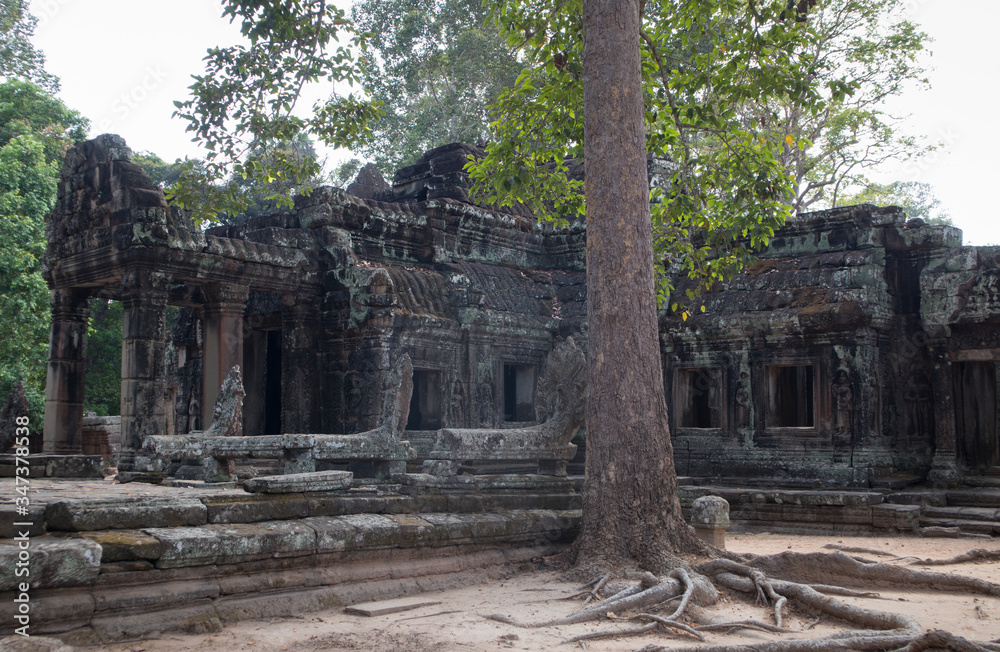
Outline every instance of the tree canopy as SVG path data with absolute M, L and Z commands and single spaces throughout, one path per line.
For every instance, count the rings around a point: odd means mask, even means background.
M 844 196 L 842 203 L 846 205 L 867 203 L 882 206 L 894 205 L 901 207 L 908 218 L 913 219 L 917 218 L 932 224 L 953 225 L 952 220 L 947 210 L 941 208 L 941 201 L 936 197 L 930 184 L 914 181 L 896 181 L 886 184 L 870 182 L 862 189 L 855 193 Z
M 370 158 L 389 176 L 400 167 L 411 164 L 426 150 L 456 141 L 472 143 L 489 140 L 489 107 L 502 90 L 511 86 L 522 68 L 516 52 L 489 17 L 489 8 L 480 0 L 362 0 L 354 5 L 352 16 L 359 30 L 370 35 L 370 52 L 362 61 L 364 87 L 372 99 L 382 103 L 384 115 L 372 124 L 372 138 L 355 149 Z
M 240 23 L 246 42 L 230 47 L 209 49 L 205 75 L 195 76 L 190 99 L 176 102 L 176 115 L 188 121 L 187 129 L 209 152 L 203 165 L 187 164 L 180 182 L 167 191 L 176 205 L 194 210 L 192 216 L 198 222 L 223 214 L 238 214 L 246 210 L 251 202 L 246 185 L 216 183 L 233 176 L 252 180 L 251 186 L 291 180 L 300 185 L 320 172 L 319 163 L 314 159 L 299 159 L 295 153 L 274 145 L 293 142 L 304 132 L 331 146 L 352 146 L 370 133 L 369 123 L 381 114 L 379 103 L 353 95 L 338 95 L 332 87 L 339 82 L 358 83 L 364 74 L 357 57 L 367 49 L 367 39 L 355 30 L 342 10 L 324 0 L 228 0 L 223 3 L 223 16 Z M 295 108 L 305 86 L 320 82 L 330 85 L 330 98 L 316 103 L 307 117 L 301 117 Z M 292 204 L 289 195 L 275 198 L 279 206 Z
M 30 40 L 38 20 L 28 12 L 29 0 L 0 0 L 0 77 L 7 81 L 16 79 L 32 82 L 47 91 L 55 93 L 59 88 L 58 78 L 44 70 L 44 54 L 33 46 Z
M 40 87 L 27 81 L 11 80 L 0 84 L 0 239 L 5 244 L 0 250 L 0 394 L 5 395 L 18 380 L 23 380 L 34 418 L 42 413 L 50 318 L 48 288 L 42 276 L 42 257 L 46 244 L 44 218 L 56 199 L 56 185 L 66 148 L 85 137 L 87 121 Z
M 736 272 L 793 212 L 788 200 L 795 188 L 781 157 L 789 149 L 807 146 L 793 134 L 779 132 L 745 120 L 738 108 L 754 103 L 796 102 L 803 112 L 818 114 L 833 101 L 841 101 L 854 87 L 832 73 L 833 63 L 814 58 L 809 49 L 817 37 L 810 23 L 787 11 L 786 2 L 651 0 L 645 3 L 640 33 L 647 151 L 663 173 L 651 194 L 657 265 L 684 271 L 703 288 Z M 504 206 L 524 202 L 539 214 L 558 221 L 584 212 L 583 182 L 571 174 L 570 162 L 583 158 L 583 125 L 581 7 L 579 1 L 552 3 L 539 0 L 509 0 L 497 3 L 496 20 L 530 54 L 527 67 L 512 88 L 502 93 L 495 107 L 495 139 L 487 148 L 487 158 L 469 165 L 481 199 Z M 694 295 L 670 298 L 665 274 L 660 275 L 659 299 L 678 310 L 688 310 Z
M 802 52 L 817 64 L 809 67 L 805 80 L 810 85 L 821 88 L 838 77 L 850 85 L 850 94 L 831 96 L 818 110 L 794 96 L 746 104 L 741 110 L 746 121 L 759 123 L 761 128 L 779 135 L 791 135 L 800 146 L 789 145 L 781 152 L 781 161 L 793 176 L 794 191 L 791 202 L 795 211 L 849 204 L 849 194 L 868 184 L 866 174 L 889 160 L 904 160 L 922 155 L 931 148 L 919 144 L 914 137 L 899 134 L 900 118 L 890 115 L 885 108 L 886 99 L 900 94 L 908 85 L 927 86 L 920 59 L 930 38 L 901 16 L 906 3 L 902 0 L 828 0 L 814 5 L 807 18 L 814 36 Z

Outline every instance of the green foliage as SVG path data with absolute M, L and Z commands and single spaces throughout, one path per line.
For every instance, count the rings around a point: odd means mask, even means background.
M 161 188 L 166 188 L 176 183 L 180 176 L 185 162 L 177 158 L 174 163 L 167 163 L 154 153 L 148 152 L 138 152 L 132 154 L 131 161 L 140 166 L 150 179 Z
M 20 135 L 33 135 L 43 146 L 45 160 L 60 166 L 69 144 L 82 141 L 86 137 L 90 122 L 77 112 L 66 107 L 62 102 L 40 87 L 32 83 L 18 80 L 13 80 L 0 84 L 0 143 L 7 143 Z
M 335 187 L 344 188 L 352 182 L 362 167 L 362 163 L 360 159 L 356 158 L 352 158 L 338 165 L 330 177 L 330 181 Z
M 245 210 L 237 214 L 220 216 L 220 221 L 227 224 L 244 224 L 248 219 L 276 212 L 282 204 L 283 198 L 292 198 L 299 194 L 308 194 L 314 186 L 322 185 L 324 178 L 317 173 L 299 182 L 293 178 L 277 178 L 267 181 L 251 176 L 234 175 L 227 183 L 237 186 L 242 194 L 249 200 L 249 205 Z M 300 169 L 318 170 L 321 166 L 317 161 L 317 155 L 313 144 L 306 134 L 300 133 L 293 141 L 257 146 L 250 151 L 247 158 L 260 162 L 267 166 L 272 157 L 281 156 L 290 164 Z
M 41 261 L 45 246 L 44 217 L 54 199 L 57 174 L 56 164 L 45 161 L 43 142 L 31 135 L 21 135 L 0 146 L 0 240 L 5 244 L 0 250 L 0 395 L 5 396 L 18 380 L 23 380 L 34 417 L 40 416 L 43 402 L 49 328 L 49 292 L 41 273 Z
M 0 84 L 0 242 L 4 243 L 0 251 L 0 395 L 5 396 L 17 380 L 23 380 L 32 410 L 32 419 L 40 419 L 43 405 L 50 317 L 48 288 L 42 276 L 41 262 L 45 247 L 44 217 L 55 201 L 57 180 L 66 149 L 75 140 L 84 138 L 87 121 L 40 88 L 28 82 L 14 80 Z
M 848 88 L 839 80 L 832 80 L 821 90 L 808 73 L 825 64 L 811 60 L 805 50 L 814 36 L 809 25 L 785 14 L 786 3 L 733 0 L 666 0 L 646 3 L 643 25 L 642 64 L 647 120 L 647 152 L 663 171 L 651 195 L 654 232 L 660 271 L 685 272 L 700 290 L 735 273 L 790 215 L 791 181 L 779 157 L 789 144 L 787 137 L 745 122 L 734 107 L 795 97 L 803 108 L 817 112 L 825 106 L 824 95 L 840 98 Z M 486 159 L 468 164 L 480 200 L 508 206 L 523 202 L 542 217 L 559 222 L 584 215 L 583 183 L 569 174 L 571 161 L 583 157 L 581 1 L 505 0 L 497 3 L 495 18 L 515 43 L 530 51 L 529 65 L 512 88 L 502 93 L 494 109 L 494 141 L 488 146 Z M 660 273 L 659 300 L 677 310 L 685 310 L 699 290 L 692 290 L 687 297 L 671 297 L 666 274 Z
M 32 82 L 49 92 L 56 93 L 59 87 L 58 78 L 44 70 L 44 55 L 31 44 L 30 40 L 38 20 L 28 12 L 29 0 L 0 0 L 0 78 L 7 80 L 19 80 Z
M 355 97 L 332 95 L 328 100 L 315 104 L 309 117 L 299 117 L 294 110 L 304 86 L 320 81 L 358 83 L 363 75 L 353 52 L 366 50 L 366 40 L 352 29 L 342 10 L 323 0 L 224 0 L 223 16 L 239 22 L 246 44 L 208 50 L 206 74 L 195 77 L 190 100 L 175 103 L 178 115 L 189 122 L 187 129 L 209 152 L 204 165 L 187 164 L 178 183 L 167 192 L 180 207 L 193 209 L 193 218 L 198 222 L 224 214 L 235 215 L 244 212 L 252 202 L 246 185 L 218 183 L 226 178 L 239 177 L 252 180 L 250 186 L 278 181 L 302 184 L 319 173 L 319 164 L 315 159 L 303 161 L 274 144 L 294 142 L 300 134 L 308 132 L 330 146 L 349 146 L 369 134 L 369 123 L 380 114 L 377 103 Z M 278 206 L 291 206 L 291 198 L 287 194 L 274 198 Z
M 489 106 L 502 90 L 511 86 L 522 68 L 516 51 L 488 18 L 490 13 L 481 0 L 361 0 L 355 4 L 352 15 L 360 30 L 369 33 L 372 55 L 363 60 L 365 88 L 373 99 L 382 103 L 386 114 L 373 124 L 373 139 L 356 150 L 372 159 L 384 174 L 391 176 L 398 168 L 411 164 L 426 150 L 455 141 L 474 143 L 489 138 Z
M 122 342 L 123 338 L 123 305 L 118 301 L 110 301 L 105 299 L 93 298 L 90 302 L 91 315 L 88 331 L 86 362 L 85 410 L 94 412 L 99 416 L 116 415 L 120 414 Z
M 843 196 L 840 202 L 843 205 L 849 205 L 867 203 L 882 206 L 900 206 L 909 219 L 919 218 L 928 223 L 953 226 L 953 221 L 947 211 L 940 208 L 941 202 L 934 194 L 933 188 L 930 184 L 912 181 L 906 182 L 897 181 L 887 184 L 867 183 L 866 187 L 854 194 Z
M 884 106 L 886 98 L 899 95 L 908 85 L 927 85 L 919 59 L 930 39 L 912 23 L 899 17 L 906 4 L 905 0 L 826 0 L 817 4 L 808 19 L 815 36 L 803 54 L 815 63 L 807 68 L 807 84 L 822 87 L 839 78 L 847 83 L 852 92 L 841 97 L 831 96 L 820 112 L 796 97 L 743 104 L 744 119 L 779 136 L 788 135 L 805 147 L 788 146 L 782 153 L 782 162 L 794 177 L 795 189 L 793 204 L 796 211 L 844 204 L 842 194 L 865 184 L 864 174 L 888 160 L 907 160 L 921 155 L 933 148 L 920 145 L 915 139 L 897 134 L 900 120 L 886 113 Z

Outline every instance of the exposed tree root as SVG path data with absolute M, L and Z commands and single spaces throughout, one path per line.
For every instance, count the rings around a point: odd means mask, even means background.
M 611 577 L 611 573 L 606 573 L 596 584 L 593 589 L 588 596 L 584 601 L 582 606 L 584 607 L 599 594 L 600 591 Z
M 823 546 L 823 548 L 848 553 L 853 553 L 868 554 L 877 556 L 898 557 L 898 556 L 892 553 L 870 548 L 848 546 L 830 543 Z
M 786 551 L 776 555 L 753 557 L 747 563 L 771 576 L 805 583 L 828 578 L 839 582 L 853 580 L 868 585 L 875 584 L 900 587 L 960 591 L 1000 597 L 1000 585 L 974 578 L 927 571 L 921 571 L 880 563 L 860 563 L 842 552 L 826 553 L 798 553 Z
M 610 574 L 603 574 L 574 596 L 585 598 L 581 610 L 569 616 L 536 623 L 521 623 L 499 613 L 483 617 L 523 628 L 535 628 L 576 624 L 609 618 L 653 621 L 636 627 L 590 632 L 565 640 L 583 646 L 590 640 L 642 635 L 658 631 L 679 630 L 705 641 L 702 632 L 753 630 L 776 634 L 795 633 L 783 625 L 783 611 L 788 602 L 850 624 L 857 629 L 812 639 L 788 639 L 748 644 L 707 646 L 694 648 L 670 648 L 672 652 L 828 652 L 832 651 L 873 652 L 921 652 L 927 650 L 947 650 L 953 652 L 1000 652 L 1000 645 L 975 643 L 942 631 L 925 632 L 910 616 L 857 606 L 837 600 L 834 596 L 878 598 L 879 594 L 826 584 L 812 584 L 810 580 L 833 578 L 867 585 L 878 584 L 907 588 L 939 589 L 1000 596 L 1000 585 L 972 578 L 912 569 L 866 560 L 858 561 L 841 550 L 833 553 L 785 553 L 769 556 L 751 556 L 744 564 L 728 558 L 717 558 L 696 567 L 695 572 L 678 567 L 662 578 L 646 572 L 630 574 L 628 583 L 610 581 Z M 758 602 L 772 607 L 775 625 L 751 619 L 722 623 L 709 622 L 695 628 L 678 621 L 684 614 L 693 611 L 695 621 L 707 621 L 692 604 L 711 604 L 718 600 L 716 586 L 757 596 Z M 935 563 L 943 564 L 984 559 L 1000 559 L 1000 553 L 979 550 Z M 679 603 L 668 616 L 648 612 L 678 599 Z M 653 652 L 669 648 L 649 644 L 638 652 Z M 600 600 L 601 593 L 613 595 Z
M 813 589 L 821 593 L 846 597 L 873 598 L 881 598 L 880 594 L 876 592 L 857 591 L 837 586 L 818 584 L 809 584 Z
M 911 562 L 911 565 L 922 565 L 926 566 L 949 565 L 972 562 L 1000 560 L 1000 550 L 975 549 L 950 558 L 942 559 L 919 559 Z
M 567 625 L 598 620 L 610 613 L 618 613 L 645 609 L 657 606 L 676 597 L 681 597 L 682 604 L 675 610 L 675 617 L 679 617 L 687 603 L 693 598 L 703 604 L 711 604 L 717 600 L 717 592 L 712 584 L 707 578 L 700 576 L 690 577 L 683 569 L 675 569 L 668 577 L 658 578 L 648 573 L 638 574 L 640 584 L 623 590 L 609 598 L 589 608 L 566 617 L 537 623 L 521 623 L 501 614 L 484 615 L 485 618 L 524 628 L 534 628 Z
M 794 630 L 755 620 L 744 620 L 740 621 L 721 623 L 712 623 L 695 627 L 695 631 L 723 631 L 730 632 L 741 629 L 748 629 L 758 631 L 773 633 L 794 633 Z
M 583 641 L 630 636 L 640 635 L 648 633 L 654 630 L 658 627 L 658 623 L 654 622 L 639 627 L 626 629 L 612 630 L 597 632 L 592 632 L 576 636 L 566 640 L 562 643 L 575 643 Z
M 807 640 L 770 641 L 765 643 L 671 648 L 655 645 L 647 645 L 636 652 L 709 652 L 833 652 L 846 651 L 869 652 L 921 652 L 927 650 L 947 650 L 953 652 L 984 652 L 987 648 L 946 632 L 935 630 L 914 638 L 908 638 L 896 636 L 870 637 L 830 637 Z
M 653 614 L 644 613 L 633 616 L 633 619 L 651 619 L 662 627 L 677 629 L 688 633 L 694 636 L 704 642 L 704 637 L 695 629 L 674 620 L 661 617 Z

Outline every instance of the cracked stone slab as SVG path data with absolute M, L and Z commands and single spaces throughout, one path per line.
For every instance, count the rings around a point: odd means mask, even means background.
M 344 609 L 345 613 L 369 617 L 379 616 L 408 611 L 441 604 L 441 601 L 435 601 L 418 598 L 403 598 L 389 600 L 361 603 L 349 606 Z

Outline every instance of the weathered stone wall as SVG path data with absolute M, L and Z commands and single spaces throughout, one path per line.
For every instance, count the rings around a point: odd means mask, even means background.
M 963 421 L 963 408 L 952 401 L 955 365 L 986 361 L 990 366 L 963 369 L 967 377 L 992 377 L 991 381 L 975 383 L 978 394 L 965 402 L 979 411 L 964 419 L 997 422 L 995 362 L 1000 360 L 1000 346 L 990 340 L 1000 324 L 996 248 L 961 247 L 961 231 L 907 220 L 899 209 L 857 206 L 801 215 L 780 229 L 754 266 L 702 298 L 707 310 L 684 320 L 678 315 L 663 315 L 661 326 L 668 397 L 672 398 L 672 428 L 679 474 L 715 477 L 766 477 L 778 480 L 814 479 L 832 484 L 869 485 L 896 477 L 925 478 L 934 469 L 946 479 L 969 465 L 972 456 L 955 443 L 965 441 L 967 450 L 989 451 L 994 460 L 980 467 L 1000 463 L 995 426 L 978 426 L 975 434 L 955 437 L 956 424 Z M 960 334 L 974 333 L 971 341 Z

